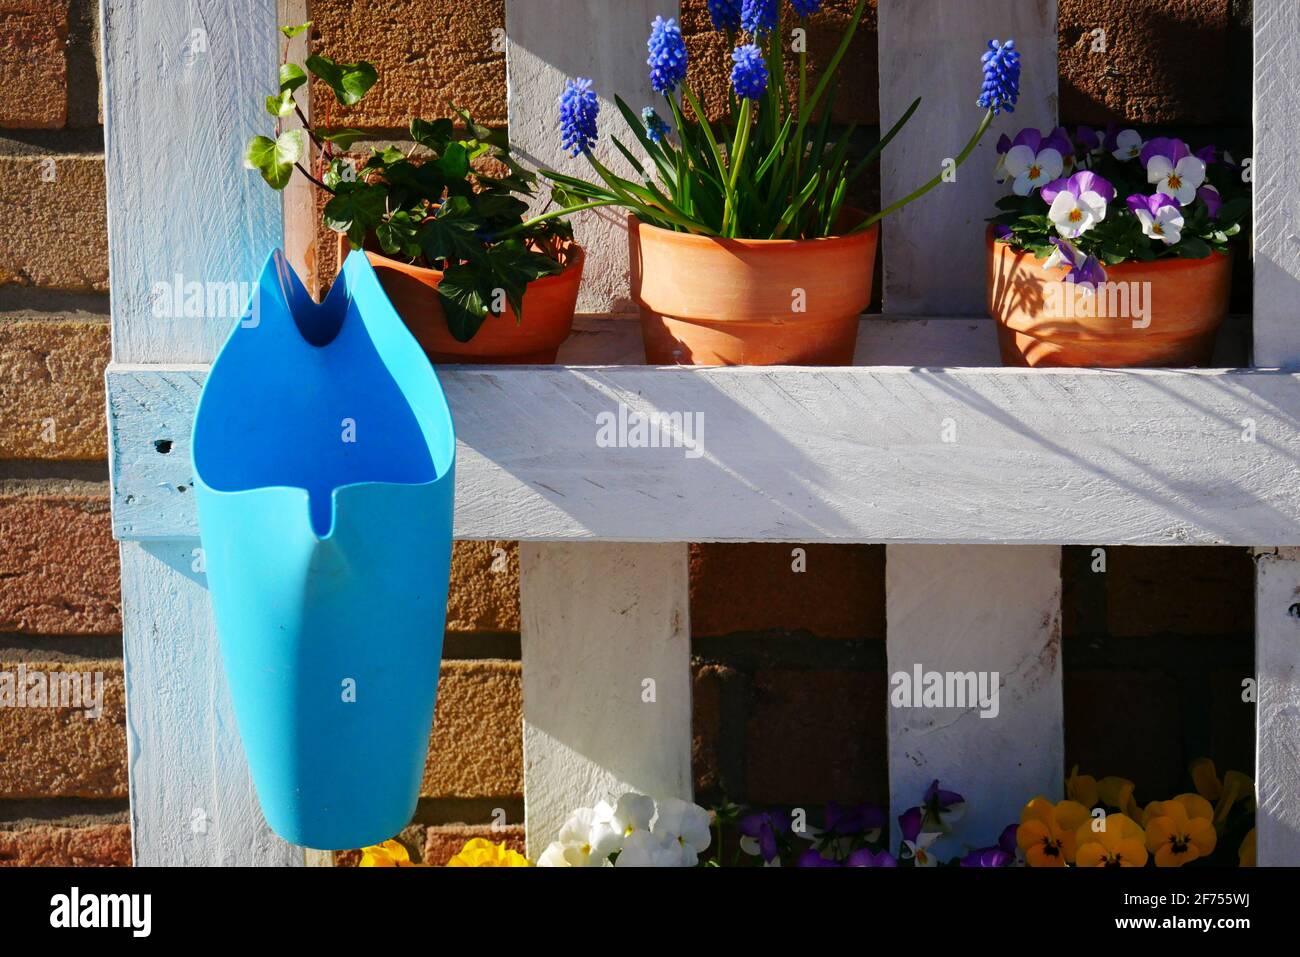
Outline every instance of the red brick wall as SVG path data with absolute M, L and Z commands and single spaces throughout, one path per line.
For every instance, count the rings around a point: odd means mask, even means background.
M 0 864 L 130 863 L 117 554 L 109 533 L 101 372 L 108 358 L 108 285 L 95 0 L 0 0 L 0 375 L 0 668 L 100 670 L 106 679 L 106 714 L 96 723 L 56 710 L 0 711 Z M 886 796 L 883 548 L 810 546 L 805 573 L 793 572 L 789 546 L 704 545 L 691 548 L 696 778 L 701 796 L 803 804 Z M 1064 565 L 1067 752 L 1091 772 L 1128 774 L 1149 794 L 1178 788 L 1187 757 L 1203 752 L 1249 771 L 1253 715 L 1236 690 L 1251 666 L 1251 564 L 1240 550 L 1110 549 L 1107 574 L 1091 573 L 1086 550 L 1068 550 Z M 420 811 L 402 839 L 433 863 L 441 862 L 503 809 L 518 845 L 522 812 L 517 565 L 513 543 L 466 543 L 456 546 L 445 664 Z M 1221 129 L 1244 136 L 1249 117 L 1249 4 L 1238 0 L 1060 0 L 1061 102 L 1066 122 L 1128 121 Z M 493 126 L 506 121 L 504 56 L 493 47 L 493 31 L 504 27 L 504 0 L 352 0 L 313 0 L 322 53 L 377 61 L 383 81 L 346 122 L 384 136 L 404 128 L 410 113 L 435 114 L 453 99 Z M 835 110 L 840 122 L 877 123 L 874 10 L 851 53 Z M 709 33 L 704 0 L 683 0 L 682 21 L 693 58 L 692 75 L 708 105 L 723 102 L 714 67 L 726 53 Z M 830 0 L 812 28 L 812 63 L 822 63 L 853 0 Z M 1110 53 L 1103 61 L 1089 49 L 1095 27 L 1105 29 Z

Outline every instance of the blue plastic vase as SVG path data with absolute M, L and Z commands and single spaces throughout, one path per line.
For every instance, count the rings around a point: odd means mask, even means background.
M 250 305 L 212 365 L 196 412 L 192 450 L 200 529 L 216 627 L 239 730 L 263 813 L 273 830 L 290 843 L 321 849 L 355 848 L 389 839 L 408 824 L 415 810 L 427 752 L 441 658 L 452 539 L 455 441 L 452 420 L 434 369 L 389 302 L 366 256 L 350 256 L 324 303 L 314 303 L 279 250 L 268 258 Z

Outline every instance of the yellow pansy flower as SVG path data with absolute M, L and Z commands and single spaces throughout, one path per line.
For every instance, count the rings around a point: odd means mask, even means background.
M 1155 801 L 1150 803 L 1144 813 L 1147 848 L 1155 854 L 1156 865 L 1160 867 L 1178 867 L 1212 853 L 1217 843 L 1217 837 L 1213 821 L 1213 808 L 1205 798 L 1191 793 L 1180 795 L 1169 801 Z
M 1096 779 L 1090 775 L 1078 775 L 1078 765 L 1075 765 L 1066 781 L 1066 797 L 1090 809 L 1096 805 L 1099 798 L 1099 793 Z
M 1090 819 L 1089 809 L 1076 801 L 1066 800 L 1054 804 L 1042 795 L 1031 800 L 1022 810 L 1017 835 L 1017 844 L 1024 853 L 1028 865 L 1034 867 L 1061 867 L 1074 861 L 1077 828 Z
M 1092 820 L 1080 826 L 1076 833 L 1076 865 L 1080 867 L 1144 867 L 1148 860 L 1148 852 L 1145 845 L 1145 835 L 1141 827 L 1124 813 L 1113 813 L 1106 816 L 1104 830 L 1094 832 Z
M 1238 862 L 1240 867 L 1256 867 L 1256 829 L 1252 827 L 1243 840 L 1238 852 Z
M 445 866 L 452 867 L 530 867 L 530 863 L 524 856 L 506 846 L 505 842 L 495 844 L 483 838 L 475 838 L 468 841 L 459 853 L 451 858 Z
M 1098 783 L 1098 791 L 1101 801 L 1109 807 L 1117 808 L 1135 819 L 1140 817 L 1140 811 L 1134 798 L 1135 784 L 1131 781 L 1122 777 L 1112 776 L 1105 776 Z
M 409 855 L 405 847 L 398 841 L 390 839 L 380 845 L 364 847 L 360 867 L 408 867 L 423 866 L 410 861 Z

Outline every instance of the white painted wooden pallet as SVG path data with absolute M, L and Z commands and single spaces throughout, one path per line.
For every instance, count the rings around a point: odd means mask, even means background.
M 888 542 L 888 657 L 891 670 L 998 670 L 1004 677 L 1002 717 L 984 721 L 966 710 L 936 722 L 897 710 L 888 715 L 893 812 L 904 810 L 933 776 L 978 797 L 989 824 L 1011 819 L 1026 796 L 1061 792 L 1063 742 L 1059 640 L 1060 544 L 1231 544 L 1263 547 L 1258 598 L 1260 863 L 1300 863 L 1300 765 L 1294 717 L 1300 707 L 1300 562 L 1293 546 L 1300 545 L 1300 382 L 1300 333 L 1300 259 L 1296 98 L 1300 91 L 1300 18 L 1293 0 L 1256 0 L 1256 294 L 1254 370 L 1001 370 L 987 319 L 864 319 L 857 367 L 838 369 L 659 369 L 643 367 L 634 324 L 582 319 L 558 367 L 440 369 L 459 433 L 457 537 L 521 539 L 526 826 L 533 854 L 554 836 L 566 812 L 628 786 L 663 796 L 690 796 L 690 714 L 686 541 Z M 264 125 L 259 96 L 275 76 L 276 22 L 301 12 L 302 0 L 220 0 L 102 0 L 115 362 L 107 373 L 115 535 L 121 540 L 134 854 L 139 864 L 302 863 L 304 857 L 268 832 L 250 790 L 215 649 L 203 577 L 187 559 L 196 545 L 187 442 L 195 398 L 228 322 L 153 319 L 147 298 L 153 283 L 174 278 L 252 281 L 266 252 L 283 241 L 305 259 L 303 198 L 276 199 L 239 161 L 243 138 Z M 888 123 L 922 90 L 924 109 L 884 156 L 885 194 L 902 194 L 973 128 L 977 46 L 985 37 L 1015 37 L 1027 64 L 1022 109 L 992 132 L 1055 123 L 1056 7 L 1054 0 L 880 0 L 881 118 Z M 553 102 L 567 75 L 590 75 L 603 96 L 649 103 L 640 51 L 651 17 L 676 15 L 676 3 L 654 0 L 507 0 L 509 117 L 514 140 L 535 163 L 560 164 Z M 961 172 L 961 188 L 944 187 L 885 224 L 885 303 L 896 314 L 977 311 L 983 296 L 982 227 L 996 192 L 978 155 Z M 681 448 L 606 448 L 597 443 L 598 414 L 627 410 L 704 414 L 703 455 L 689 458 Z M 587 307 L 606 311 L 627 305 L 619 222 L 592 214 L 578 228 L 601 278 L 585 292 Z M 937 22 L 959 32 L 938 56 L 925 56 Z M 972 262 L 935 276 L 926 267 L 956 250 Z M 573 43 L 573 24 L 588 24 L 588 41 Z M 652 705 L 641 698 L 646 678 L 658 689 Z

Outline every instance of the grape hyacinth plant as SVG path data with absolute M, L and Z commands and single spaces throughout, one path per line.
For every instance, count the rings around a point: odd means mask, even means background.
M 687 79 L 688 51 L 677 21 L 659 17 L 652 23 L 648 45 L 651 87 L 666 100 L 663 120 L 650 105 L 639 115 L 617 96 L 614 101 L 636 140 L 632 145 L 611 134 L 612 143 L 635 171 L 636 178 L 618 176 L 597 158 L 597 102 L 589 80 L 571 79 L 560 100 L 560 127 L 563 146 L 572 155 L 585 155 L 599 180 L 594 182 L 546 169 L 559 208 L 542 217 L 601 206 L 623 207 L 647 224 L 669 230 L 707 236 L 760 240 L 808 239 L 861 232 L 941 184 L 944 170 L 907 196 L 870 215 L 846 208 L 847 192 L 918 109 L 919 97 L 861 160 L 850 154 L 856 126 L 839 131 L 831 127 L 836 76 L 869 2 L 859 0 L 836 49 L 816 84 L 809 84 L 806 49 L 797 49 L 797 77 L 786 78 L 781 22 L 786 12 L 801 26 L 822 9 L 823 0 L 790 0 L 788 12 L 781 0 L 709 0 L 708 11 L 714 28 L 724 33 L 731 47 L 729 113 L 719 122 L 711 121 Z M 1020 60 L 1013 41 L 992 41 L 984 54 L 978 106 L 986 111 L 973 136 L 955 158 L 956 166 L 967 160 L 996 115 L 1013 110 L 1019 94 Z
M 1063 127 L 1044 133 L 1031 127 L 999 140 L 995 179 L 1009 185 L 1012 193 L 997 202 L 1000 213 L 990 219 L 995 237 L 1045 260 L 1048 267 L 1067 266 L 1067 280 L 1092 285 L 1106 281 L 1106 266 L 1178 257 L 1200 259 L 1228 250 L 1231 238 L 1241 233 L 1250 205 L 1248 178 L 1230 155 L 1211 145 L 1195 151 L 1180 139 L 1159 136 L 1146 141 L 1137 130 L 1111 127 L 1103 133 L 1082 125 L 1071 136 Z

